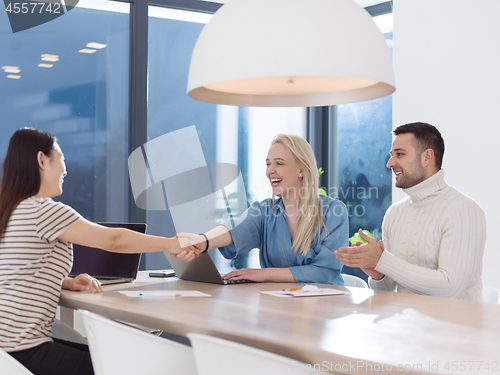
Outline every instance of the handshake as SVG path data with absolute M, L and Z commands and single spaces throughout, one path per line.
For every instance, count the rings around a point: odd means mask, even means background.
M 190 262 L 197 258 L 202 253 L 206 252 L 210 247 L 210 242 L 208 238 L 205 234 L 180 233 L 176 234 L 177 246 L 171 247 L 170 256 L 176 258 L 186 262 Z
M 202 253 L 214 248 L 225 247 L 233 244 L 233 239 L 228 229 L 224 225 L 220 225 L 203 234 L 182 233 L 176 234 L 175 245 L 171 247 L 170 253 L 172 257 L 175 257 L 186 262 L 191 262 Z

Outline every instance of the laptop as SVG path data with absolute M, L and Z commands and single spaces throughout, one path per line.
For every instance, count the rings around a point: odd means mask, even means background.
M 191 262 L 184 262 L 181 260 L 171 257 L 169 253 L 165 253 L 171 266 L 174 270 L 177 277 L 184 280 L 202 282 L 225 285 L 232 284 L 248 283 L 254 281 L 246 280 L 224 280 L 207 251 L 206 253 L 199 254 L 201 255 Z
M 73 244 L 73 267 L 69 276 L 74 277 L 82 273 L 86 273 L 99 280 L 102 285 L 131 282 L 136 279 L 140 261 L 141 254 L 133 254 L 113 253 L 100 249 L 81 245 Z M 103 226 L 117 228 L 124 228 L 136 231 L 142 233 L 146 233 L 146 224 L 142 223 L 96 223 Z

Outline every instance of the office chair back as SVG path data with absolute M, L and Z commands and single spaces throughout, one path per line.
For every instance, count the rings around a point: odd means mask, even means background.
M 0 349 L 0 373 L 8 375 L 33 375 L 33 373 L 31 372 L 13 357 L 2 349 Z
M 494 287 L 486 285 L 484 286 L 483 287 L 482 292 L 483 302 L 490 303 L 498 305 L 500 305 L 500 291 Z
M 344 280 L 344 284 L 346 287 L 351 286 L 349 287 L 369 288 L 367 283 L 362 279 L 356 276 L 351 275 L 347 274 L 341 274 L 341 275 Z
M 288 375 L 292 374 L 297 375 L 310 375 L 312 371 L 306 371 L 305 364 L 279 355 L 230 341 L 205 335 L 193 333 L 187 335 L 190 340 L 194 351 L 199 375 L 216 375 L 227 374 L 248 375 Z
M 87 311 L 79 310 L 82 316 L 95 375 L 106 375 L 115 374 L 126 375 L 149 374 L 166 374 L 193 375 L 197 374 L 193 351 L 190 347 L 170 340 L 158 337 Z

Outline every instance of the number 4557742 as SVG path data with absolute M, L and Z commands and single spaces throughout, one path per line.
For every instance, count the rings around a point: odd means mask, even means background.
M 497 361 L 488 362 L 490 361 L 450 361 L 445 363 L 444 369 L 448 371 L 459 372 L 469 371 L 467 372 L 476 371 L 481 371 L 481 373 L 488 372 L 495 372 L 499 370 Z
M 55 3 L 56 4 L 51 3 L 35 2 L 30 2 L 24 3 L 9 3 L 6 9 L 7 13 L 14 13 L 16 14 L 21 13 L 25 14 L 28 13 L 40 13 L 44 12 L 51 13 L 61 13 L 60 8 L 61 4 Z

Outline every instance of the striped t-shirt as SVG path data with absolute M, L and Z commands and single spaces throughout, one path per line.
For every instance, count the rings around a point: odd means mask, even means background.
M 66 229 L 77 222 L 81 216 L 70 207 L 50 199 L 30 197 L 22 201 L 12 213 L 5 232 L 0 241 L 0 348 L 8 352 L 28 349 L 52 340 L 51 333 L 60 295 L 62 283 L 72 267 L 72 245 L 57 239 Z

